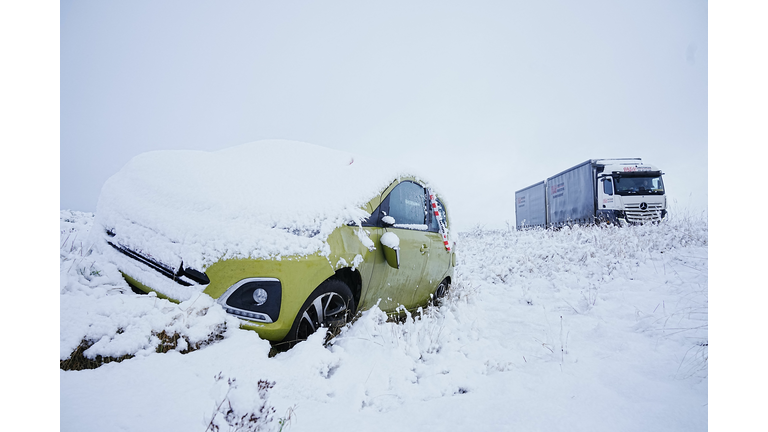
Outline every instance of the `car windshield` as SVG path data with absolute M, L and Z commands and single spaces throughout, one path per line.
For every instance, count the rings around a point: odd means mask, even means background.
M 618 195 L 637 195 L 664 194 L 664 188 L 661 176 L 615 176 L 615 190 Z

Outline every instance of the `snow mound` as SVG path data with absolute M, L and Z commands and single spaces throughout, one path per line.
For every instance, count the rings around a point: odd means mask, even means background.
M 116 266 L 103 255 L 91 249 L 85 238 L 92 226 L 93 214 L 62 210 L 61 214 L 60 279 L 60 317 L 62 324 L 60 330 L 60 360 L 67 360 L 81 343 L 86 342 L 91 345 L 84 353 L 87 358 L 133 356 L 145 356 L 155 352 L 161 342 L 156 334 L 179 335 L 184 341 L 178 350 L 188 348 L 185 344 L 198 344 L 206 342 L 210 335 L 218 333 L 225 328 L 238 328 L 238 321 L 229 315 L 210 297 L 201 293 L 178 305 L 152 295 L 134 296 Z
M 200 296 L 178 305 L 159 298 L 132 294 L 112 263 L 80 240 L 92 223 L 92 215 L 61 211 L 61 360 L 65 359 L 81 341 L 93 342 L 85 357 L 134 355 L 128 360 L 106 364 L 94 370 L 61 372 L 61 430 L 204 430 L 219 406 L 230 407 L 238 418 L 266 402 L 276 409 L 272 424 L 276 430 L 289 418 L 292 431 L 316 430 L 318 425 L 333 424 L 338 431 L 486 430 L 653 431 L 706 430 L 708 415 L 708 222 L 671 218 L 660 224 L 635 227 L 577 227 L 558 230 L 502 231 L 476 230 L 458 234 L 459 263 L 452 289 L 439 307 L 430 307 L 395 323 L 376 307 L 365 312 L 326 346 L 324 330 L 288 351 L 269 358 L 269 344 L 254 332 L 239 329 L 210 297 Z M 183 356 L 183 347 L 158 354 L 156 332 L 176 333 L 195 345 L 224 324 L 228 327 L 221 339 Z M 264 380 L 275 383 L 267 399 L 259 384 Z
M 250 257 L 257 258 L 328 253 L 326 238 L 335 228 L 350 222 L 358 222 L 370 215 L 362 207 L 397 178 L 413 174 L 403 169 L 359 156 L 306 143 L 268 139 L 213 152 L 197 151 L 156 151 L 138 155 L 104 184 L 97 207 L 95 226 L 111 230 L 116 234 L 115 241 L 136 250 L 144 251 L 175 268 L 183 261 L 184 265 L 202 269 L 221 259 Z

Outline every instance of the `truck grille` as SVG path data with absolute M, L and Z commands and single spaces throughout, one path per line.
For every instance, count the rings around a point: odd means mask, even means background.
M 661 220 L 662 216 L 663 204 L 659 203 L 647 203 L 647 209 L 641 209 L 641 204 L 626 204 L 625 209 L 626 221 L 633 223 L 657 222 Z

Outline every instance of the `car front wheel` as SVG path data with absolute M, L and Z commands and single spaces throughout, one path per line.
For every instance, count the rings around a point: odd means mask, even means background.
M 286 340 L 292 346 L 301 341 L 306 340 L 309 336 L 322 327 L 326 327 L 332 330 L 343 327 L 354 316 L 355 304 L 351 290 L 346 284 L 338 280 L 326 280 L 307 299 L 297 315 Z

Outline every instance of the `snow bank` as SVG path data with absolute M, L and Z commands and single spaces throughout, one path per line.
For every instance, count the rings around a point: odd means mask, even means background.
M 201 269 L 222 258 L 251 257 L 263 258 L 327 252 L 326 237 L 338 226 L 370 216 L 361 207 L 399 176 L 412 175 L 410 171 L 363 157 L 301 142 L 270 140 L 246 144 L 214 152 L 192 151 L 154 151 L 137 156 L 104 184 L 97 208 L 96 226 L 116 232 L 115 241 L 136 250 L 143 251 L 174 268 L 182 264 Z
M 659 225 L 623 228 L 578 227 L 556 231 L 473 231 L 459 235 L 456 281 L 444 304 L 397 324 L 376 308 L 369 310 L 325 347 L 322 332 L 277 357 L 267 357 L 269 345 L 252 332 L 231 328 L 222 340 L 188 354 L 155 354 L 151 349 L 134 346 L 143 355 L 88 371 L 61 372 L 61 430 L 203 430 L 226 397 L 239 417 L 265 402 L 274 409 L 273 429 L 283 420 L 290 431 L 307 431 L 328 426 L 340 431 L 507 430 L 544 431 L 660 431 L 707 430 L 708 284 L 708 230 L 706 221 L 671 219 Z M 138 326 L 144 320 L 184 331 L 195 328 L 202 334 L 211 331 L 225 319 L 214 303 L 204 314 L 186 312 L 171 303 L 127 292 L 103 256 L 78 249 L 77 233 L 89 226 L 86 214 L 84 221 L 62 224 L 62 269 L 62 357 L 78 338 L 89 337 L 116 341 L 92 346 L 90 355 L 123 352 L 116 327 Z M 259 389 L 260 380 L 276 383 L 267 394 Z M 236 379 L 237 386 L 229 389 L 221 378 Z M 172 319 L 184 313 L 185 327 Z
M 171 335 L 178 334 L 184 341 L 178 348 L 180 352 L 189 347 L 183 344 L 196 344 L 204 342 L 213 334 L 217 334 L 228 328 L 238 328 L 239 322 L 230 316 L 210 296 L 199 294 L 187 301 L 177 304 L 158 298 L 154 295 L 144 296 L 134 295 L 123 278 L 116 266 L 97 251 L 91 249 L 86 239 L 92 226 L 93 214 L 79 212 L 61 211 L 60 314 L 60 360 L 66 360 L 83 341 L 91 345 L 83 354 L 92 359 L 98 356 L 117 358 L 126 355 L 145 356 L 154 353 L 162 342 L 157 336 L 161 332 Z

